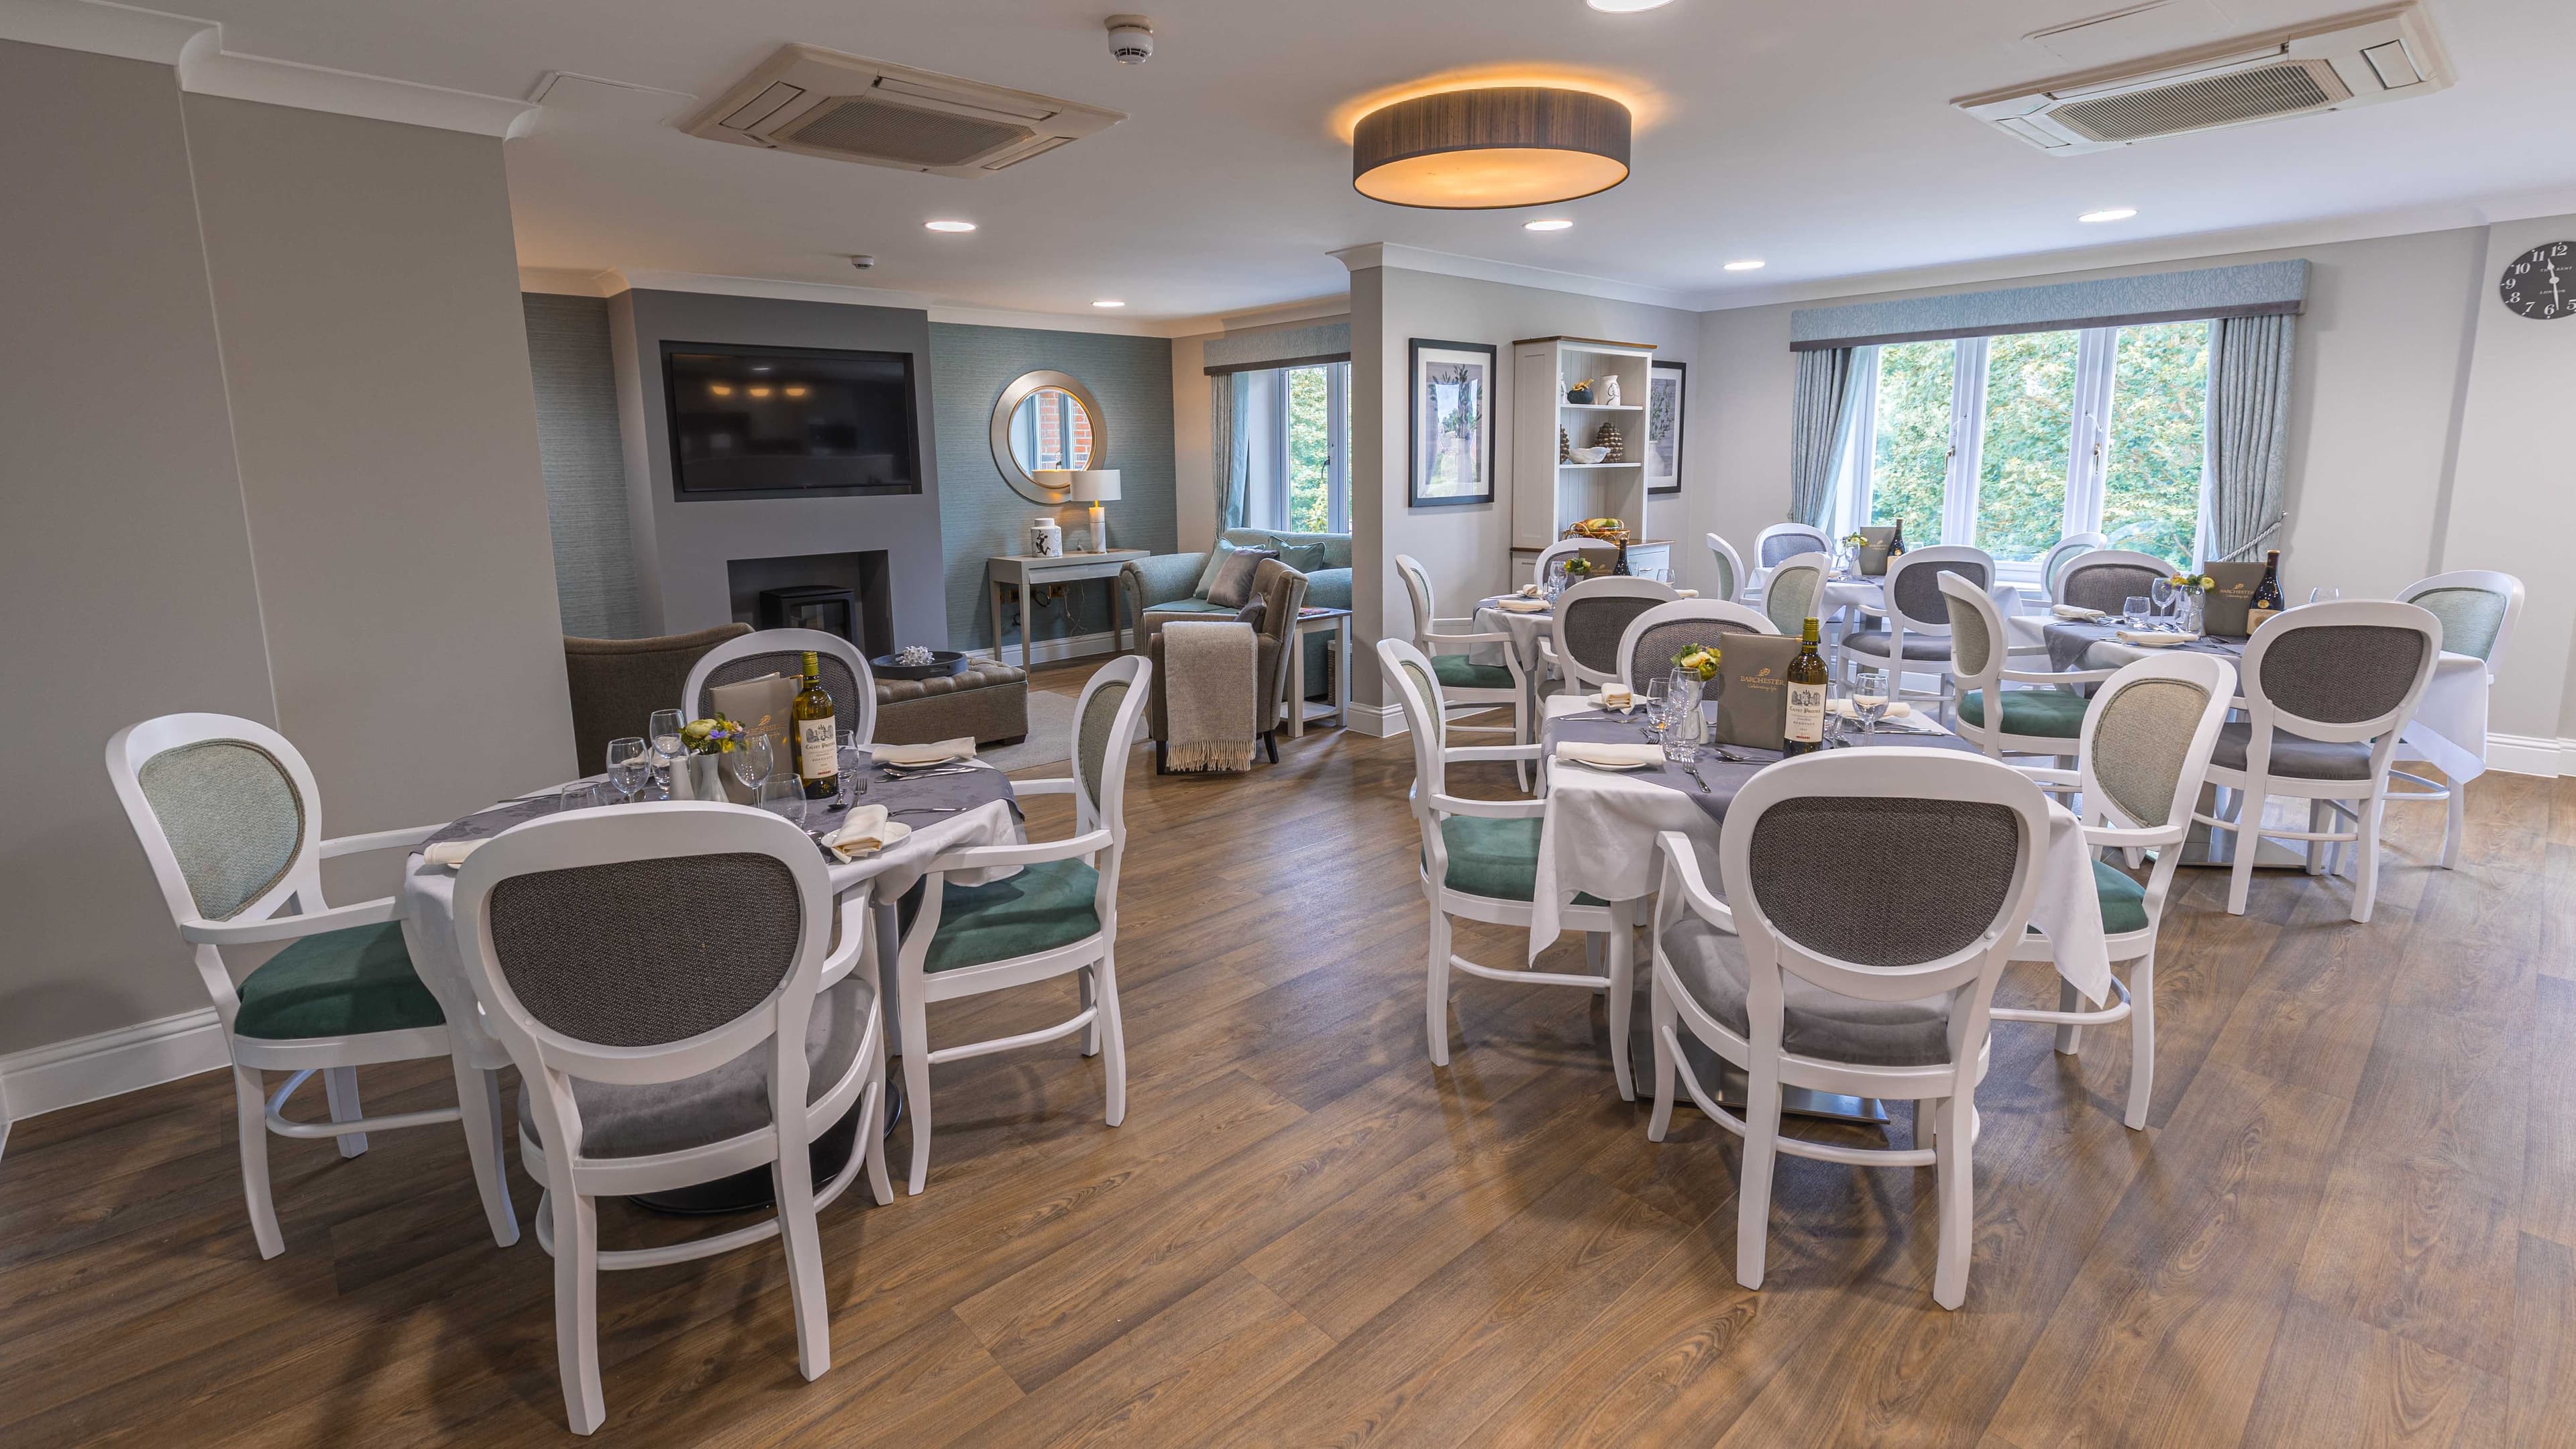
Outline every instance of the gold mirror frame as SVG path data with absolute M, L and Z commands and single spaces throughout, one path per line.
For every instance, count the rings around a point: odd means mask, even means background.
M 995 465 L 1006 483 L 1017 493 L 1032 502 L 1049 507 L 1067 506 L 1069 489 L 1050 489 L 1037 482 L 1018 460 L 1011 447 L 1011 421 L 1018 407 L 1035 393 L 1052 387 L 1068 393 L 1084 410 L 1090 421 L 1091 450 L 1084 467 L 1098 469 L 1109 467 L 1106 416 L 1094 396 L 1077 379 L 1060 371 L 1034 370 L 1016 377 L 1002 391 L 991 416 L 990 441 Z

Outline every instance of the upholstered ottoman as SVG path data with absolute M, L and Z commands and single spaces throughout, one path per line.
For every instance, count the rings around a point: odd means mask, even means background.
M 971 735 L 979 745 L 1016 743 L 1028 734 L 1026 671 L 997 661 L 970 659 L 958 674 L 924 680 L 876 680 L 877 711 L 873 738 L 883 743 L 925 743 Z

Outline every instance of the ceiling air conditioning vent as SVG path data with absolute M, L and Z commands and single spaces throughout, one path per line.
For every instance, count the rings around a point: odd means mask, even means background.
M 2015 137 L 2054 154 L 2077 154 L 2157 138 L 2430 93 L 2453 83 L 2449 62 L 2419 5 L 2407 3 L 2336 17 L 2224 43 L 1957 100 L 1953 104 Z
M 984 176 L 1104 129 L 1125 118 L 1122 113 L 791 43 L 682 125 L 689 134 L 744 145 L 950 176 Z

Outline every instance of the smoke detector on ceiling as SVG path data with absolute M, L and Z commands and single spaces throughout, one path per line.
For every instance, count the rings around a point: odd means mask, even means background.
M 2059 156 L 2094 152 L 2149 139 L 2423 95 L 2448 88 L 2456 77 L 2422 7 L 2409 1 L 2263 33 L 2192 51 L 2177 52 L 1954 100 L 1953 105 L 2027 143 Z M 2152 7 L 2133 7 L 2100 20 L 2120 22 Z
M 953 177 L 987 176 L 1107 128 L 1126 118 L 1122 113 L 805 45 L 788 44 L 680 127 L 701 138 Z
M 1123 65 L 1141 65 L 1152 57 L 1154 46 L 1152 23 L 1149 18 L 1141 15 L 1123 14 L 1110 16 L 1105 22 L 1111 54 Z

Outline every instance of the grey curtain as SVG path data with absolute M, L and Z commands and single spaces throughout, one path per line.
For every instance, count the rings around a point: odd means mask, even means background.
M 1210 377 L 1212 460 L 1212 474 L 1219 530 L 1244 528 L 1250 463 L 1249 438 L 1245 423 L 1245 410 L 1249 401 L 1251 373 L 1238 372 Z
M 1823 528 L 1831 510 L 1834 466 L 1841 449 L 1855 349 L 1843 346 L 1796 352 L 1797 368 L 1792 418 L 1790 521 Z
M 2221 318 L 2213 322 L 2208 366 L 2207 451 L 2211 479 L 2210 552 L 2214 560 L 2227 560 L 2262 543 L 2283 519 L 2282 502 L 2296 318 L 2292 314 Z

